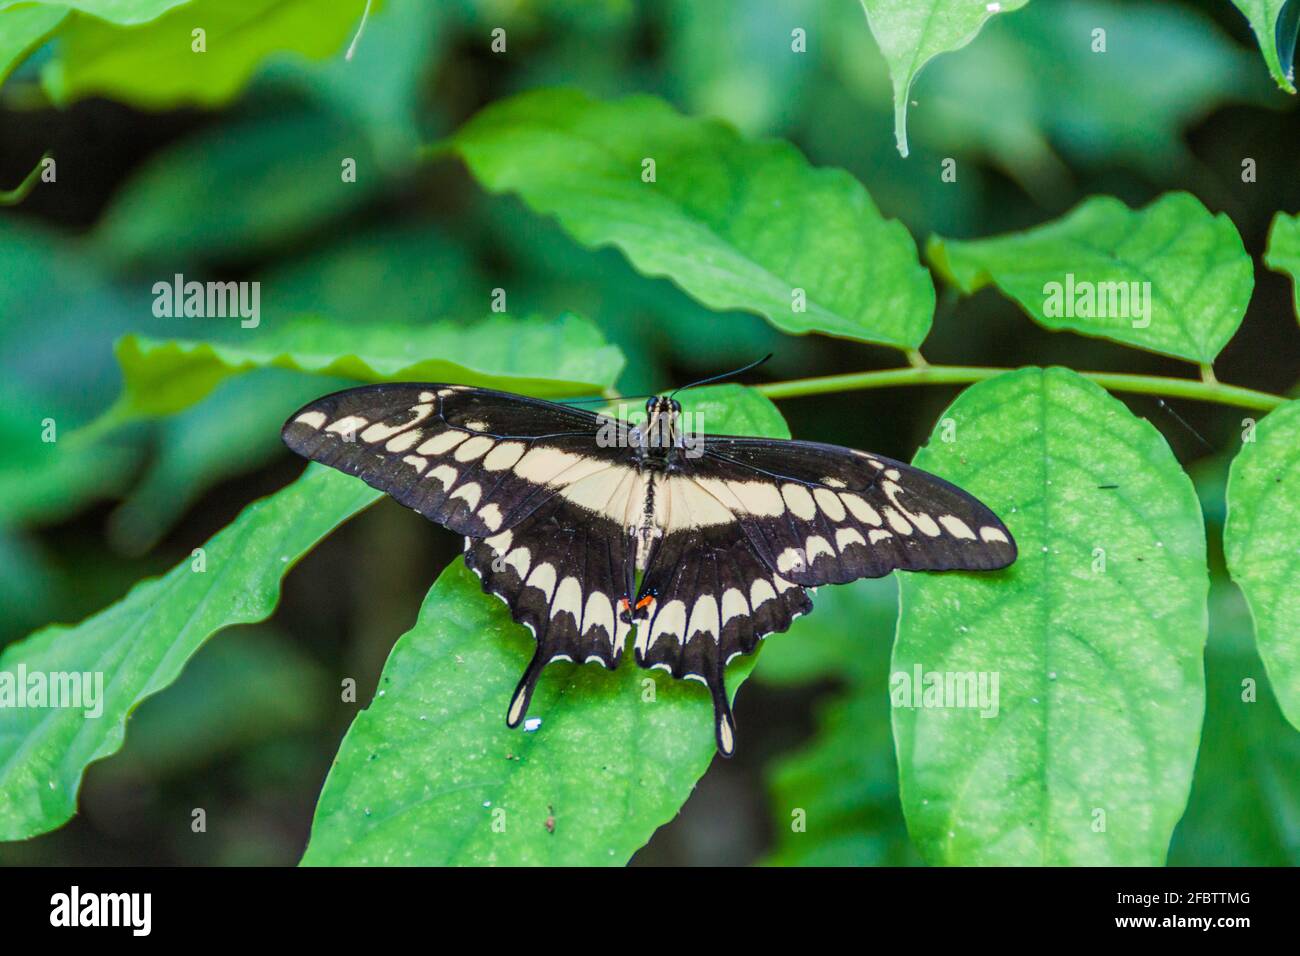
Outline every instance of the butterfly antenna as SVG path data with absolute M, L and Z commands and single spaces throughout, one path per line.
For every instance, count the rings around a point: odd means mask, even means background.
M 562 400 L 559 404 L 572 405 L 576 405 L 598 403 L 603 403 L 610 404 L 622 401 L 630 401 L 645 398 L 654 397 L 650 394 L 625 396 L 623 395 L 597 397 L 582 399 L 576 399 Z
M 1192 426 L 1180 415 L 1163 399 L 1157 399 L 1157 405 L 1174 418 L 1179 424 L 1199 441 L 1207 450 L 1212 451 L 1214 450 L 1213 446 Z
M 674 396 L 680 391 L 740 375 L 764 364 L 773 357 L 773 353 L 768 353 L 766 356 L 741 368 L 725 373 L 707 378 L 679 387 L 673 391 L 670 397 Z

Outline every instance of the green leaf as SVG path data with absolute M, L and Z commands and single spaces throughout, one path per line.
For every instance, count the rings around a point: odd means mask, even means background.
M 17 6 L 61 10 L 64 14 L 69 10 L 75 10 L 105 21 L 121 25 L 135 25 L 153 20 L 172 9 L 192 2 L 192 0 L 0 0 L 0 11 Z
M 996 13 L 1013 11 L 1023 6 L 1029 0 L 1007 0 L 1000 4 L 979 3 L 968 0 L 861 0 L 871 29 L 888 65 L 894 89 L 895 135 L 899 154 L 908 156 L 906 121 L 910 90 L 915 77 L 928 62 L 939 54 L 961 48 L 972 41 L 988 19 Z
M 717 434 L 781 438 L 788 440 L 791 436 L 784 419 L 771 401 L 749 388 L 736 384 L 724 384 L 692 389 L 679 395 L 684 410 L 691 412 L 693 422 L 702 430 Z M 644 418 L 644 406 L 638 403 L 635 408 Z
M 899 632 L 890 685 L 899 705 L 913 702 L 904 693 L 916 674 L 984 674 L 999 681 L 995 707 L 894 707 L 894 721 L 904 809 L 912 837 L 929 863 L 989 865 L 1160 865 L 1187 800 L 1205 703 L 1201 658 L 1207 632 L 1205 535 L 1195 491 L 1159 432 L 1103 390 L 1067 369 L 1028 369 L 1005 374 L 967 389 L 944 415 L 955 423 L 955 441 L 933 439 L 915 461 L 983 499 L 1009 524 L 1021 554 L 1013 567 L 996 574 L 901 575 Z
M 1227 517 L 1224 530 L 1224 550 L 1230 573 L 1247 598 L 1254 621 L 1257 645 L 1283 712 L 1294 727 L 1300 729 L 1300 567 L 1300 402 L 1293 401 L 1276 409 L 1260 420 L 1232 463 L 1227 490 Z
M 54 625 L 4 649 L 0 657 L 0 674 L 56 674 L 87 673 L 103 677 L 102 714 L 88 718 L 83 709 L 7 706 L 0 709 L 0 840 L 22 839 L 57 828 L 73 816 L 81 777 L 88 764 L 113 754 L 121 747 L 127 718 L 141 701 L 172 683 L 188 660 L 210 635 L 228 626 L 266 619 L 278 602 L 279 582 L 293 564 L 336 526 L 378 498 L 379 493 L 341 473 L 313 465 L 295 484 L 246 508 L 236 520 L 204 545 L 205 570 L 198 573 L 192 560 L 184 561 L 162 577 L 141 582 L 122 600 L 75 626 Z
M 240 91 L 263 61 L 272 56 L 298 56 L 316 60 L 342 53 L 357 28 L 366 0 L 337 0 L 326 5 L 310 0 L 195 0 L 143 24 L 126 28 L 83 14 L 74 15 L 60 30 L 60 44 L 56 57 L 46 67 L 41 77 L 50 98 L 61 104 L 100 94 L 143 108 L 162 110 L 184 105 L 217 106 L 229 101 Z M 206 30 L 205 51 L 193 50 L 195 29 Z
M 1264 257 L 1265 264 L 1271 269 L 1291 276 L 1293 285 L 1297 317 L 1300 318 L 1300 213 L 1294 216 L 1279 212 L 1273 220 Z
M 748 142 L 721 122 L 683 117 L 658 99 L 637 96 L 603 103 L 573 90 L 540 90 L 493 104 L 468 122 L 450 142 L 482 184 L 493 193 L 517 192 L 534 212 L 553 215 L 576 240 L 587 247 L 616 246 L 644 275 L 668 277 L 710 309 L 753 311 L 794 335 L 815 332 L 907 348 L 921 344 L 930 328 L 935 294 L 929 277 L 917 261 L 914 242 L 901 223 L 884 219 L 863 186 L 842 170 L 812 168 L 790 144 L 777 141 Z M 654 161 L 654 182 L 642 181 L 647 160 Z M 796 289 L 806 296 L 806 311 L 796 311 Z
M 532 652 L 532 641 L 497 599 L 483 594 L 475 576 L 457 559 L 430 590 L 415 626 L 396 643 L 379 682 L 380 691 L 349 729 L 320 797 L 304 864 L 621 865 L 677 812 L 715 755 L 709 695 L 697 684 L 639 668 L 628 658 L 612 673 L 594 665 L 550 665 L 541 678 L 529 712 L 543 723 L 534 734 L 505 727 L 505 706 Z M 683 404 L 704 415 L 710 429 L 788 436 L 776 408 L 755 393 L 735 385 L 683 393 Z M 733 693 L 753 665 L 753 658 L 742 658 L 731 668 L 727 681 Z
M 200 400 L 225 378 L 256 368 L 279 368 L 366 381 L 445 381 L 517 391 L 540 396 L 570 396 L 611 387 L 624 361 L 619 351 L 605 344 L 598 328 L 573 314 L 549 321 L 498 316 L 472 323 L 437 322 L 418 325 L 368 325 L 359 327 L 310 318 L 261 330 L 248 330 L 247 344 L 237 343 L 238 334 L 221 341 L 159 340 L 126 335 L 115 348 L 124 376 L 124 393 L 109 418 L 114 421 L 175 413 Z
M 1239 591 L 1226 583 L 1213 587 L 1210 598 L 1211 632 L 1206 654 L 1208 694 L 1205 723 L 1188 807 L 1172 839 L 1169 866 L 1300 866 L 1300 738 L 1288 724 L 1279 709 L 1253 645 L 1249 612 Z
M 592 252 L 576 243 L 554 220 L 540 220 L 519 203 L 488 202 L 481 205 L 491 246 L 514 262 L 521 275 L 512 281 L 512 294 L 544 313 L 572 309 L 590 317 L 625 354 L 638 356 L 619 379 L 621 389 L 630 394 L 647 393 L 665 384 L 659 366 L 673 369 L 679 378 L 706 377 L 723 369 L 740 367 L 769 352 L 775 356 L 765 370 L 774 377 L 796 376 L 821 343 L 815 337 L 790 337 L 756 315 L 739 312 L 712 312 L 673 284 L 644 276 L 613 249 Z M 646 336 L 648 326 L 657 330 L 652 339 Z M 476 306 L 484 293 L 476 292 Z
M 0 3 L 0 86 L 7 79 L 12 70 L 47 39 L 68 13 L 65 5 L 26 5 L 12 9 L 12 4 Z
M 1300 12 L 1293 3 L 1285 21 L 1281 19 L 1288 0 L 1233 0 L 1234 5 L 1245 15 L 1257 39 L 1260 49 L 1270 73 L 1279 87 L 1287 93 L 1295 94 L 1293 62 L 1298 30 L 1300 26 Z
M 1091 197 L 1061 219 L 1024 232 L 965 242 L 931 237 L 926 255 L 941 275 L 967 294 L 992 283 L 1017 302 L 1037 322 L 1052 330 L 1068 329 L 1207 365 L 1211 364 L 1241 323 L 1253 289 L 1253 265 L 1231 220 L 1224 214 L 1212 215 L 1194 196 L 1178 192 L 1166 194 L 1141 210 L 1131 210 L 1114 197 Z
M 364 203 L 384 182 L 373 171 L 370 145 L 348 123 L 322 113 L 308 112 L 251 117 L 205 131 L 151 157 L 115 196 L 91 237 L 92 249 L 112 265 L 156 270 L 166 277 L 199 263 L 217 261 L 248 262 L 251 256 L 276 254 Z M 357 182 L 342 181 L 342 158 L 357 160 Z

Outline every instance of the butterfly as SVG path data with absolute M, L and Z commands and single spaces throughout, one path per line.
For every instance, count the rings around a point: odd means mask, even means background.
M 987 506 L 946 480 L 883 456 L 822 443 L 693 433 L 686 429 L 681 406 L 673 397 L 650 397 L 639 423 L 563 404 L 463 384 L 391 384 L 361 386 L 325 396 L 299 409 L 284 426 L 281 437 L 294 452 L 359 478 L 429 519 L 464 537 L 464 561 L 535 638 L 536 650 L 508 704 L 506 722 L 512 729 L 523 721 L 542 668 L 558 660 L 617 668 L 630 636 L 636 664 L 702 683 L 712 696 L 717 750 L 728 757 L 735 749 L 735 724 L 723 680 L 727 663 L 812 609 L 809 590 L 893 571 L 995 570 L 1013 563 L 1017 550 L 1009 530 Z

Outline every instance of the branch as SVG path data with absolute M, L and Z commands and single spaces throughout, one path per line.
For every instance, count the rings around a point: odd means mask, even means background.
M 755 389 L 772 400 L 850 390 L 912 385 L 967 384 L 982 381 L 1012 370 L 1005 368 L 973 366 L 920 365 L 893 369 L 809 378 L 757 385 Z M 1106 372 L 1079 372 L 1082 376 L 1111 391 L 1149 394 L 1198 400 L 1257 410 L 1268 411 L 1289 401 L 1285 397 L 1219 382 L 1212 378 L 1205 380 Z

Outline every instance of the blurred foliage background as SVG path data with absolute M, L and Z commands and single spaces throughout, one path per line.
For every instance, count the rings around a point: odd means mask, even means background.
M 749 135 L 789 138 L 817 165 L 847 168 L 915 236 L 979 237 L 1046 221 L 1096 192 L 1139 205 L 1170 189 L 1186 189 L 1231 218 L 1257 260 L 1273 213 L 1300 209 L 1300 112 L 1270 81 L 1244 18 L 1229 4 L 1041 0 L 989 23 L 974 44 L 931 63 L 911 91 L 909 159 L 895 151 L 890 83 L 859 3 L 849 1 L 388 0 L 366 26 L 352 62 L 249 53 L 249 76 L 206 107 L 172 107 L 166 92 L 190 66 L 152 60 L 154 74 L 118 77 L 105 97 L 70 95 L 106 81 L 62 68 L 48 47 L 28 59 L 0 90 L 0 186 L 17 184 L 47 149 L 57 158 L 58 176 L 0 218 L 0 435 L 48 414 L 68 433 L 108 409 L 121 389 L 111 343 L 125 332 L 213 339 L 239 335 L 236 320 L 154 318 L 152 284 L 172 278 L 260 280 L 263 327 L 306 312 L 354 326 L 485 315 L 493 288 L 507 289 L 512 313 L 589 315 L 630 358 L 619 385 L 626 394 L 666 387 L 776 353 L 758 376 L 776 379 L 894 365 L 888 350 L 826 338 L 782 336 L 757 316 L 710 313 L 665 281 L 642 278 L 615 251 L 587 252 L 513 198 L 487 197 L 455 160 L 421 152 L 490 101 L 534 86 L 568 84 L 599 95 L 655 92 L 686 113 L 721 116 Z M 286 580 L 284 602 L 269 624 L 226 632 L 199 653 L 179 682 L 135 713 L 122 755 L 88 770 L 77 819 L 51 835 L 0 847 L 0 863 L 295 863 L 301 854 L 321 780 L 358 705 L 338 703 L 338 681 L 353 676 L 368 701 L 392 641 L 410 626 L 425 592 L 459 542 L 386 500 L 327 540 Z M 634 863 L 916 863 L 899 807 L 885 690 L 896 592 L 889 580 L 819 594 L 819 610 L 791 639 L 774 638 L 736 706 L 746 743 L 732 762 L 716 761 L 678 818 L 657 833 Z M 291 372 L 262 371 L 228 380 L 199 405 L 171 418 L 126 426 L 54 474 L 9 457 L 0 471 L 0 647 L 51 621 L 73 622 L 119 598 L 133 580 L 171 567 L 251 501 L 288 483 L 302 467 L 277 439 L 285 412 L 331 386 Z M 1171 864 L 1291 864 L 1300 863 L 1300 745 L 1271 701 L 1240 596 L 1225 577 L 1219 544 L 1224 476 L 1242 414 L 1219 406 L 1124 399 L 1161 429 L 1204 491 L 1214 574 L 1207 721 L 1190 805 L 1170 851 Z M 1037 327 L 991 289 L 961 300 L 941 287 L 930 361 L 1184 374 L 1179 362 Z M 910 458 L 956 390 L 926 387 L 783 401 L 792 434 Z M 1256 265 L 1256 291 L 1244 325 L 1216 365 L 1221 380 L 1281 393 L 1296 385 L 1300 345 L 1287 279 Z M 815 836 L 790 832 L 794 804 L 836 821 Z M 190 809 L 221 805 L 206 835 L 190 832 Z M 1096 23 L 1108 28 L 1108 54 L 1091 54 L 1086 39 Z M 1260 704 L 1240 706 L 1241 677 L 1260 680 Z M 357 183 L 340 183 L 339 156 L 357 158 Z M 808 53 L 791 54 L 790 30 L 807 29 Z M 958 160 L 958 182 L 940 182 L 943 158 Z M 507 29 L 508 53 L 489 50 L 495 27 Z M 1258 183 L 1241 182 L 1244 157 L 1258 162 Z M 95 45 L 93 32 L 59 41 Z

